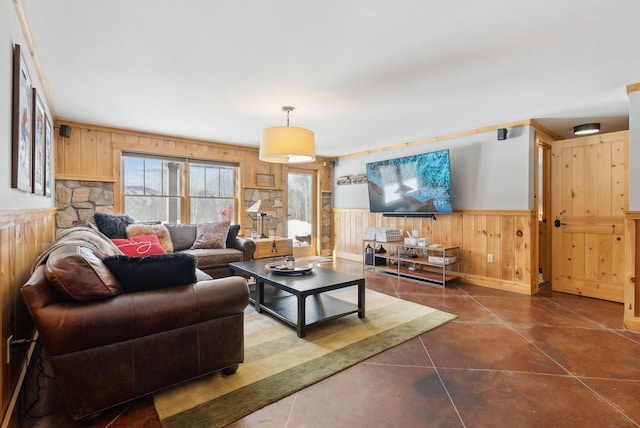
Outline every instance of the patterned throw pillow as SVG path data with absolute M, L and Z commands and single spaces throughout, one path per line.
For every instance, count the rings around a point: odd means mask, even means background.
M 226 240 L 230 225 L 230 221 L 221 221 L 223 222 L 205 223 L 197 224 L 196 238 L 191 248 L 192 249 L 215 249 L 226 248 Z
M 126 239 L 112 239 L 113 242 L 125 255 L 137 257 L 159 254 L 166 254 L 166 252 L 160 244 L 158 237 L 153 234 L 148 235 L 139 235 Z

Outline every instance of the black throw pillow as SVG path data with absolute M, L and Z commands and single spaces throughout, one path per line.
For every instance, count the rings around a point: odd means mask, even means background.
M 178 286 L 197 282 L 196 273 L 196 260 L 194 256 L 184 253 L 171 253 L 166 254 L 137 257 L 122 255 L 111 256 L 103 258 L 103 263 L 107 266 L 126 292 L 134 292 Z
M 226 241 L 226 248 L 236 248 L 235 241 L 240 229 L 240 225 L 231 225 L 229 229 Z
M 135 223 L 135 220 L 126 215 L 115 215 L 106 213 L 96 212 L 94 214 L 94 220 L 99 231 L 111 239 L 127 239 L 126 228 L 131 224 Z

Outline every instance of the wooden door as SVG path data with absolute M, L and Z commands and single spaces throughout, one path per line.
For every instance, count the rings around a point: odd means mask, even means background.
M 551 231 L 552 225 L 550 220 L 551 206 L 551 160 L 552 156 L 551 151 L 552 143 L 551 139 L 541 134 L 536 133 L 536 150 L 535 163 L 536 167 L 534 174 L 536 184 L 534 198 L 536 202 L 538 235 L 538 282 L 541 283 L 551 282 L 552 278 L 551 265 L 552 265 L 551 250 Z
M 297 168 L 287 167 L 287 197 L 286 201 L 287 211 L 287 221 L 286 225 L 287 233 L 287 237 L 293 241 L 293 256 L 298 257 L 313 256 L 317 255 L 317 217 L 316 213 L 317 209 L 317 188 L 316 171 Z
M 553 183 L 551 212 L 553 217 L 552 240 L 552 290 L 621 302 L 623 298 L 625 246 L 624 241 L 624 213 L 628 208 L 628 131 L 619 132 L 553 142 L 552 150 L 552 177 Z

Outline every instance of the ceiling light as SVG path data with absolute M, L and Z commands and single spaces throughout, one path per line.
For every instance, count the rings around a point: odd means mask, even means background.
M 588 124 L 584 124 L 577 126 L 574 127 L 574 135 L 587 135 L 594 134 L 600 132 L 600 123 L 590 123 Z
M 291 106 L 285 106 L 281 109 L 287 113 L 287 126 L 274 127 L 263 129 L 259 154 L 259 159 L 263 161 L 277 163 L 306 163 L 316 161 L 315 150 L 314 135 L 313 131 L 307 129 L 289 126 L 289 113 L 295 109 Z

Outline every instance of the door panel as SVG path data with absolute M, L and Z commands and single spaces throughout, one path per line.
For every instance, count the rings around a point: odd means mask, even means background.
M 553 229 L 552 234 L 552 286 L 552 290 L 621 302 L 623 301 L 624 248 L 624 213 L 627 209 L 628 170 L 627 165 L 628 131 L 554 142 L 552 150 L 552 175 L 554 191 L 552 198 Z
M 295 257 L 312 256 L 317 255 L 317 228 L 316 211 L 317 189 L 315 171 L 289 167 L 287 175 L 287 210 L 288 214 L 287 229 L 287 237 L 293 240 L 293 253 Z
M 548 137 L 537 134 L 536 139 L 537 151 L 535 176 L 536 188 L 535 198 L 537 206 L 538 236 L 538 278 L 539 282 L 551 282 L 552 278 L 551 265 L 551 232 L 552 222 L 548 220 L 551 218 L 551 141 Z

